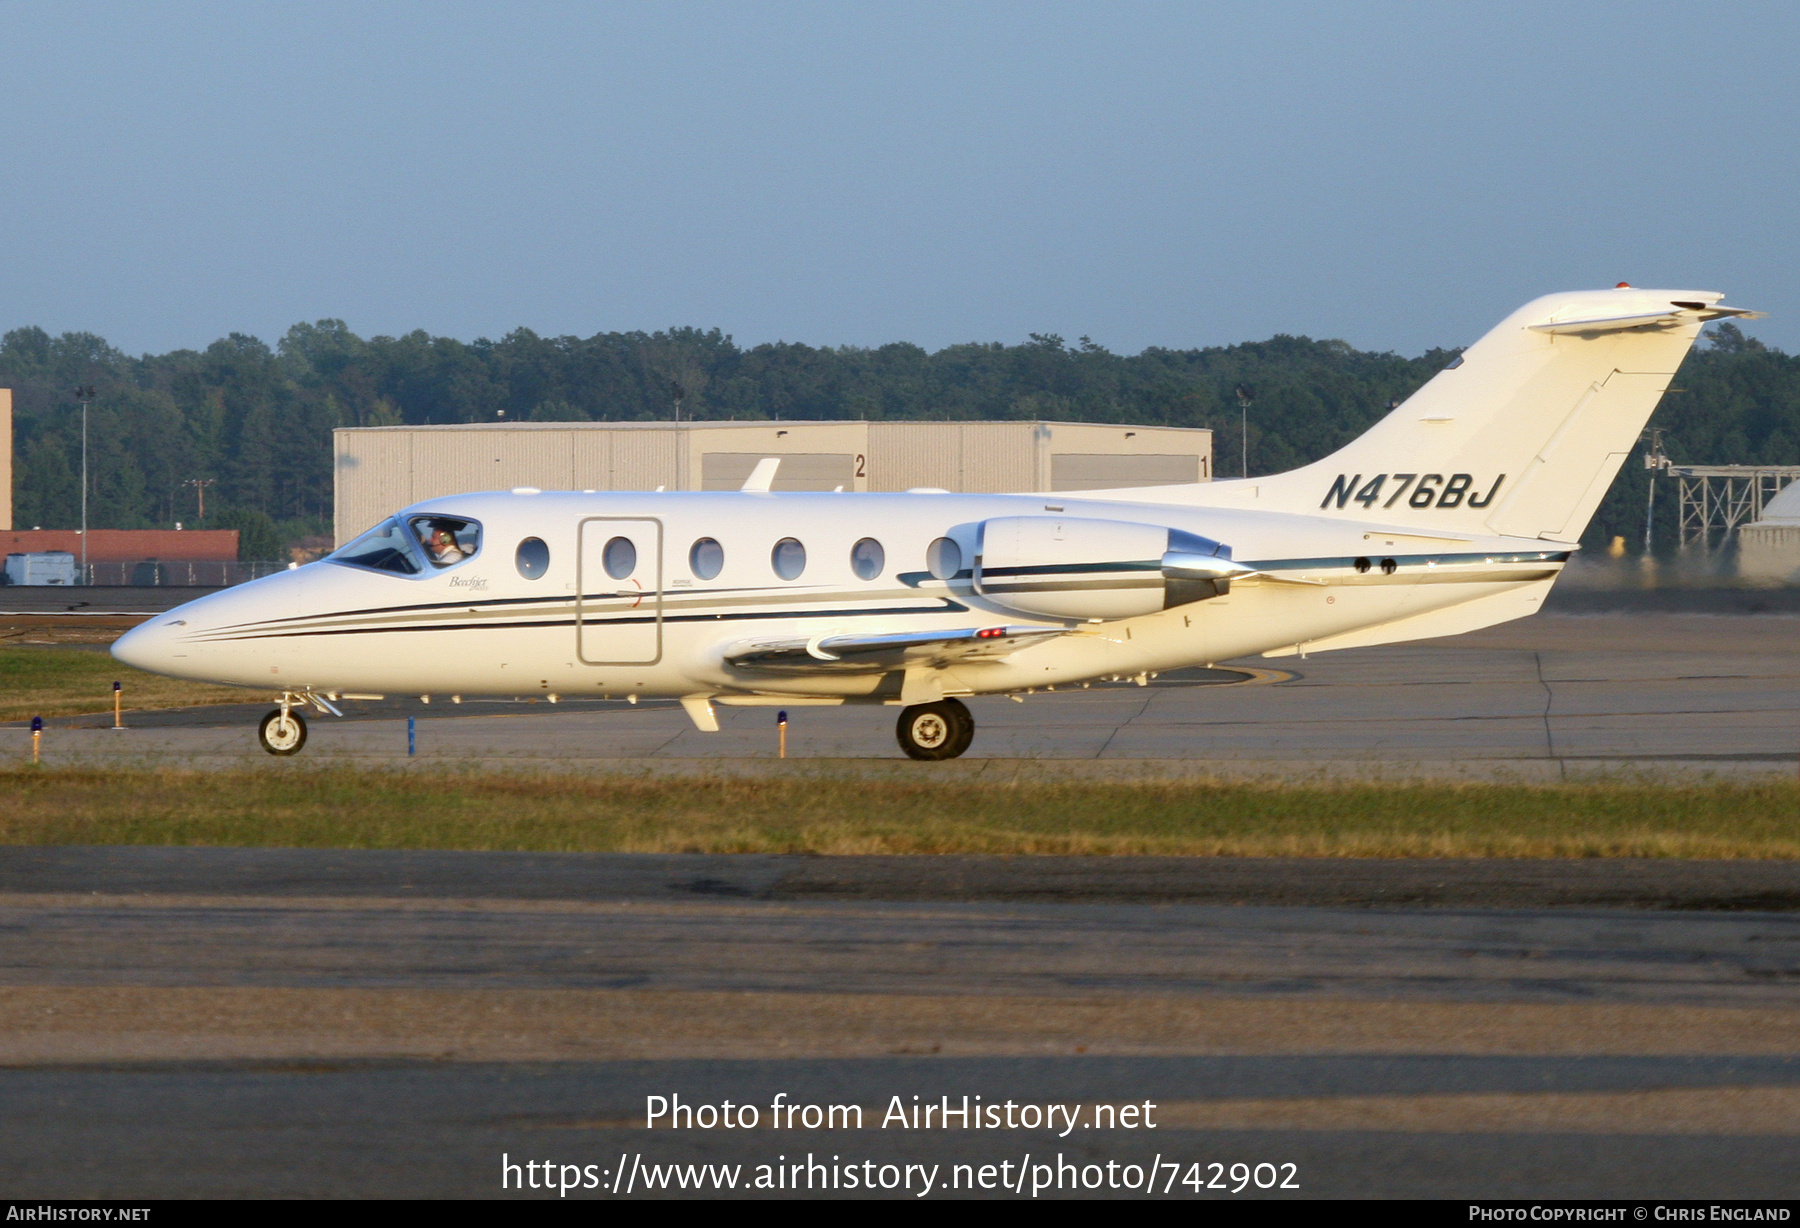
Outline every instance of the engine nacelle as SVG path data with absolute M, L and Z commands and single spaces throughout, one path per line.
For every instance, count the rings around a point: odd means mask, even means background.
M 1117 619 L 1139 616 L 1228 593 L 1231 578 L 1252 570 L 1232 561 L 1230 547 L 1185 531 L 1132 522 L 1043 516 L 993 518 L 983 523 L 972 572 L 974 590 L 999 605 L 1027 614 L 1070 619 Z

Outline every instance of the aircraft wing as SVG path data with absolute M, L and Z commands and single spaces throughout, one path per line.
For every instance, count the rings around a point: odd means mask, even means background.
M 723 657 L 728 664 L 741 669 L 786 673 L 865 673 L 907 668 L 939 666 L 970 659 L 1003 657 L 1025 646 L 1065 634 L 1067 629 L 1036 626 L 1002 626 L 936 631 L 877 633 L 826 633 L 810 638 L 753 639 L 728 646 Z

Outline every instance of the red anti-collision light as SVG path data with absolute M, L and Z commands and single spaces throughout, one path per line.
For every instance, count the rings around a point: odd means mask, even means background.
M 988 639 L 1003 637 L 1006 633 L 1004 628 L 988 628 L 977 631 L 976 636 L 977 639 Z

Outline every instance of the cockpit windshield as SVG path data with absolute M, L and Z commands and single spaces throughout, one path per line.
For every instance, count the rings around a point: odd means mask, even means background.
M 421 545 L 425 558 L 437 569 L 447 568 L 474 556 L 478 552 L 480 531 L 478 523 L 459 518 L 439 516 L 414 516 L 410 520 L 411 529 Z
M 329 561 L 407 575 L 418 574 L 421 570 L 412 537 L 398 521 L 390 519 L 363 534 L 328 557 Z
M 474 556 L 480 546 L 480 527 L 476 522 L 457 517 L 418 514 L 405 520 L 390 519 L 365 533 L 328 557 L 329 561 L 404 575 L 417 575 L 425 570 L 422 562 L 437 570 L 452 567 Z

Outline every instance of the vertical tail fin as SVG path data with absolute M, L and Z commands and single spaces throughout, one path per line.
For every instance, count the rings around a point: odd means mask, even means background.
M 1717 292 L 1621 288 L 1550 295 L 1521 307 L 1357 440 L 1323 460 L 1284 474 L 1255 479 L 1255 506 L 1463 533 L 1509 535 L 1570 542 L 1578 539 L 1705 321 L 1752 312 L 1720 306 Z M 1209 504 L 1229 495 L 1217 484 L 1218 496 L 1195 498 Z

